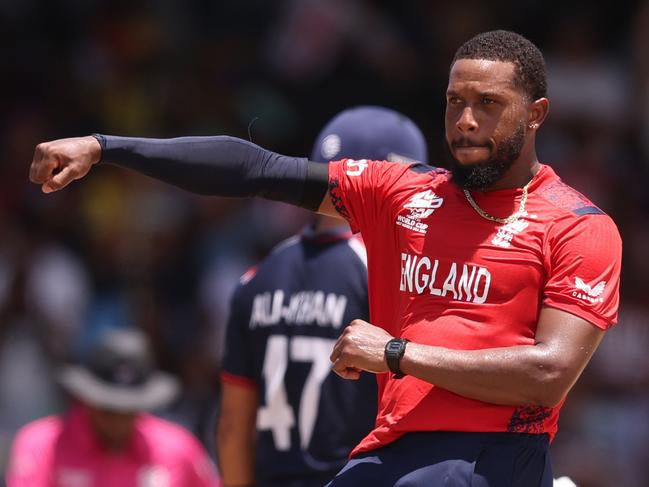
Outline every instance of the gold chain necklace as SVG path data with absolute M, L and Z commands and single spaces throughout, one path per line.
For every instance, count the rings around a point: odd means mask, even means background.
M 530 183 L 529 182 L 523 187 L 520 204 L 518 210 L 508 217 L 506 218 L 500 218 L 490 215 L 479 207 L 471 195 L 468 190 L 464 189 L 463 191 L 467 200 L 475 211 L 484 218 L 491 221 L 502 224 L 508 224 L 513 222 L 524 213 L 528 194 L 528 187 Z

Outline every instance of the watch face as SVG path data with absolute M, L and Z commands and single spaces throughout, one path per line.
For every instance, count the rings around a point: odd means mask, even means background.
M 388 344 L 388 348 L 387 348 L 389 352 L 398 352 L 400 349 L 402 345 L 401 343 L 397 342 L 391 342 Z

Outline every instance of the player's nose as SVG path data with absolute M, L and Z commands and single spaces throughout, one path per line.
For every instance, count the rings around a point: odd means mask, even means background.
M 478 124 L 475 118 L 471 107 L 466 106 L 462 111 L 456 122 L 456 127 L 459 131 L 463 133 L 467 133 L 476 132 L 478 128 Z

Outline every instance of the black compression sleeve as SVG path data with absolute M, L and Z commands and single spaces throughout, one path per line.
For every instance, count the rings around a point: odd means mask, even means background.
M 317 211 L 323 199 L 327 193 L 329 184 L 328 179 L 328 164 L 318 162 L 308 161 L 307 168 L 307 174 L 304 187 L 303 199 L 299 206 L 313 211 Z
M 313 165 L 326 166 L 318 163 L 313 163 L 304 158 L 287 157 L 267 150 L 241 139 L 225 136 L 201 137 L 185 137 L 169 139 L 132 138 L 95 134 L 102 148 L 102 162 L 128 168 L 195 193 L 210 195 L 238 197 L 258 196 L 316 210 L 327 190 L 327 175 L 319 167 L 314 171 L 307 168 Z

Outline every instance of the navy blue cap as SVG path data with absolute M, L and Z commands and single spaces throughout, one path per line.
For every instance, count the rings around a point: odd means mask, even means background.
M 319 134 L 313 148 L 310 160 L 317 162 L 327 162 L 344 158 L 356 159 L 385 160 L 399 162 L 428 162 L 427 147 L 423 134 L 414 122 L 399 112 L 379 106 L 359 106 L 345 110 L 334 117 Z

